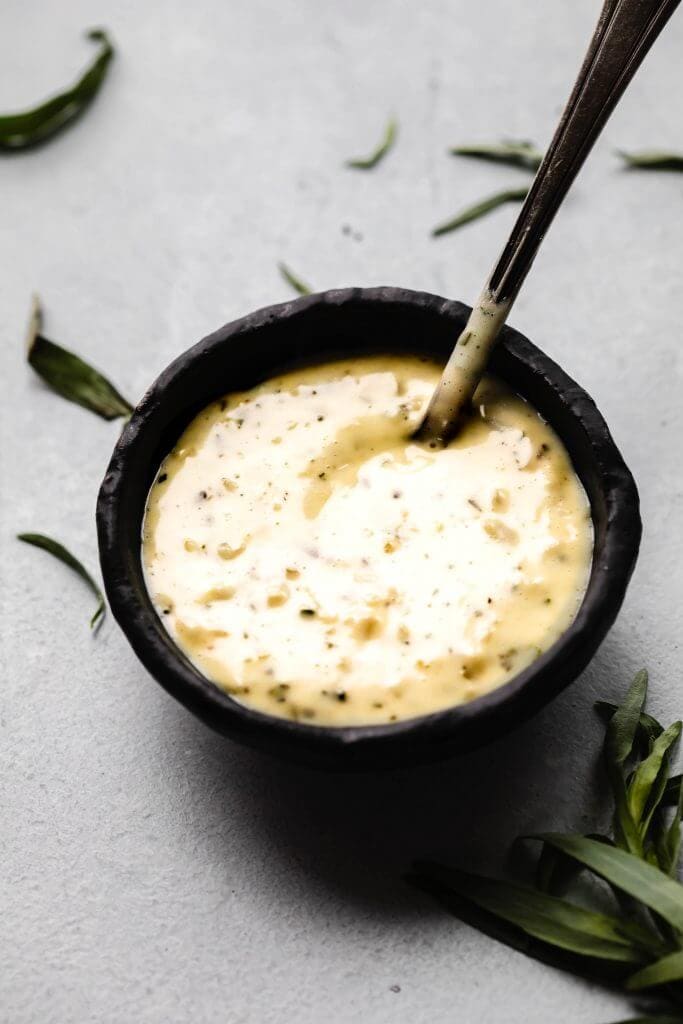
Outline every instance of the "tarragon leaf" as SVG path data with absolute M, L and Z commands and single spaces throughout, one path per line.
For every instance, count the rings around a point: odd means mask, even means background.
M 683 171 L 683 154 L 679 153 L 653 150 L 649 151 L 630 152 L 616 151 L 628 168 L 650 170 Z
M 651 715 L 642 710 L 636 732 L 634 750 L 636 745 L 639 751 L 644 757 L 649 753 L 655 740 L 664 730 L 663 726 Z M 604 701 L 597 701 L 594 706 L 604 724 L 608 725 L 618 709 L 617 705 Z
M 666 956 L 643 968 L 628 979 L 626 987 L 630 990 L 638 990 L 659 985 L 668 984 L 683 980 L 683 950 L 678 950 Z
M 657 913 L 678 932 L 683 932 L 683 887 L 655 867 L 623 849 L 609 846 L 581 836 L 552 833 L 537 834 L 534 838 L 548 843 L 583 864 L 597 875 Z
M 605 752 L 610 761 L 620 767 L 624 765 L 632 750 L 637 728 L 639 724 L 647 694 L 648 675 L 644 669 L 636 674 L 623 703 L 617 709 L 608 724 L 605 740 Z
M 98 599 L 98 603 L 95 611 L 90 620 L 90 625 L 93 629 L 105 614 L 105 602 L 103 594 L 100 588 L 93 578 L 78 559 L 74 556 L 59 542 L 45 535 L 36 533 L 21 533 L 16 539 L 39 548 L 47 552 L 73 570 L 89 587 Z
M 602 913 L 597 913 L 529 887 L 479 876 L 434 864 L 417 864 L 419 874 L 434 877 L 457 892 L 460 898 L 473 903 L 490 913 L 517 927 L 530 936 L 563 950 L 589 957 L 625 963 L 638 963 L 644 960 L 641 930 L 636 926 L 629 932 L 630 925 Z
M 395 119 L 389 119 L 382 139 L 374 151 L 366 157 L 362 158 L 354 158 L 346 161 L 346 166 L 350 168 L 357 169 L 366 170 L 374 168 L 387 154 L 393 146 L 396 140 L 398 131 L 398 125 Z
M 647 693 L 647 673 L 643 670 L 636 674 L 624 702 L 617 710 L 607 725 L 604 747 L 604 759 L 608 776 L 613 792 L 615 804 L 614 831 L 617 844 L 623 848 L 639 856 L 643 855 L 643 845 L 637 825 L 633 818 L 629 804 L 625 776 L 625 764 L 632 752 Z
M 668 827 L 663 816 L 660 812 L 659 828 L 655 840 L 655 848 L 659 867 L 673 878 L 677 876 L 681 845 L 681 819 L 683 811 L 683 787 L 678 783 L 678 799 L 672 819 Z
M 664 791 L 668 770 L 669 752 L 680 736 L 682 723 L 678 720 L 668 727 L 653 743 L 651 752 L 636 768 L 628 786 L 628 804 L 632 819 L 640 829 L 641 837 L 645 837 L 653 814 L 659 804 Z
M 561 896 L 567 892 L 583 871 L 587 870 L 584 865 L 548 844 L 543 843 L 537 866 L 535 882 L 537 888 L 552 895 Z M 592 832 L 588 837 L 600 842 L 613 845 L 612 841 L 609 837 Z
M 303 295 L 311 294 L 311 288 L 295 274 L 291 270 L 284 262 L 278 262 L 278 270 L 283 278 L 298 294 Z
M 432 236 L 437 237 L 452 232 L 469 223 L 510 202 L 522 202 L 526 197 L 528 189 L 523 188 L 519 189 L 509 189 L 494 194 L 464 209 L 453 218 L 433 229 Z
M 532 171 L 536 171 L 542 162 L 544 154 L 530 141 L 504 140 L 499 143 L 493 144 L 475 144 L 452 147 L 449 152 L 453 155 L 469 157 L 481 160 L 520 167 Z
M 14 114 L 0 115 L 0 151 L 15 151 L 36 146 L 47 141 L 77 119 L 90 104 L 98 92 L 105 78 L 114 50 L 105 31 L 101 29 L 93 29 L 87 33 L 87 38 L 100 44 L 100 52 L 86 71 L 74 85 L 34 108 Z
M 66 399 L 79 405 L 108 420 L 129 416 L 133 410 L 132 406 L 102 374 L 74 353 L 45 338 L 41 333 L 42 325 L 42 311 L 38 298 L 34 297 L 29 326 L 27 359 L 30 365 L 52 389 Z

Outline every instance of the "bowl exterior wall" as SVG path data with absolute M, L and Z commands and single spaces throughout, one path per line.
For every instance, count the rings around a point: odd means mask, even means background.
M 347 356 L 383 352 L 406 352 L 445 360 L 468 317 L 469 307 L 433 295 L 388 287 L 325 292 L 267 308 L 221 328 L 178 357 L 151 386 L 135 410 L 118 441 L 98 496 L 97 516 L 100 557 L 107 596 L 114 615 L 142 663 L 163 687 L 210 726 L 237 740 L 293 760 L 335 770 L 356 770 L 422 763 L 472 749 L 513 728 L 543 706 L 579 675 L 592 657 L 618 613 L 637 557 L 641 531 L 636 485 L 594 403 L 580 387 L 524 336 L 505 326 L 490 368 L 538 410 L 562 439 L 588 494 L 595 532 L 593 566 L 586 594 L 574 623 L 558 641 L 533 664 L 500 688 L 470 703 L 414 719 L 380 726 L 334 728 L 314 726 L 276 718 L 243 706 L 202 676 L 177 648 L 155 612 L 144 583 L 140 547 L 141 529 L 147 494 L 161 462 L 192 418 L 213 399 L 232 391 L 244 390 L 288 368 Z

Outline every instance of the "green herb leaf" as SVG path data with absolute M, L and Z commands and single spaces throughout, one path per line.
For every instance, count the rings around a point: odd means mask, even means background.
M 312 293 L 311 288 L 289 269 L 287 265 L 283 262 L 278 262 L 278 268 L 280 273 L 284 280 L 300 295 L 307 295 Z
M 640 828 L 641 836 L 645 836 L 653 813 L 661 800 L 666 782 L 669 752 L 680 736 L 682 723 L 678 721 L 669 726 L 654 742 L 651 753 L 636 767 L 628 787 L 628 800 L 631 816 Z
M 397 138 L 398 124 L 394 119 L 390 119 L 387 124 L 382 140 L 375 150 L 368 156 L 364 158 L 355 158 L 346 161 L 346 166 L 350 168 L 365 170 L 374 168 L 387 154 L 393 146 Z
M 666 834 L 664 850 L 660 850 L 660 867 L 672 877 L 676 879 L 681 849 L 681 821 L 683 814 L 683 789 L 679 789 L 679 801 L 669 828 Z
M 644 669 L 636 674 L 622 705 L 617 708 L 608 725 L 605 740 L 605 752 L 608 760 L 622 768 L 632 751 L 636 731 L 639 725 L 647 693 L 648 674 Z
M 680 776 L 668 779 L 670 757 L 682 729 L 679 721 L 664 730 L 658 721 L 644 711 L 648 677 L 643 671 L 637 675 L 621 708 L 602 702 L 595 706 L 606 723 L 604 754 L 615 793 L 614 837 L 547 834 L 530 836 L 543 844 L 537 867 L 535 889 L 432 865 L 421 865 L 411 881 L 432 894 L 464 920 L 489 935 L 549 964 L 606 982 L 622 982 L 633 991 L 663 985 L 663 992 L 651 1014 L 621 1024 L 683 1024 L 683 1017 L 656 1011 L 664 1003 L 677 1010 L 683 1003 L 683 888 L 676 878 L 680 852 L 683 785 Z M 559 898 L 582 871 L 589 871 L 611 888 L 618 908 L 616 914 L 597 913 Z M 627 975 L 628 957 L 641 961 L 635 973 Z M 664 808 L 673 805 L 675 810 L 669 823 Z M 583 889 L 584 900 L 592 892 Z
M 50 388 L 66 399 L 87 409 L 108 420 L 129 416 L 134 409 L 105 377 L 75 354 L 48 340 L 40 333 L 42 326 L 42 312 L 38 298 L 34 297 L 30 319 L 28 335 L 28 362 Z
M 632 752 L 647 693 L 647 673 L 643 670 L 635 676 L 624 702 L 617 710 L 609 722 L 607 727 L 604 745 L 604 759 L 609 780 L 613 791 L 615 806 L 614 826 L 615 840 L 619 846 L 638 856 L 643 856 L 643 845 L 637 825 L 633 818 L 629 804 L 625 775 L 625 764 Z
M 527 196 L 528 188 L 505 190 L 490 196 L 479 202 L 466 208 L 450 220 L 436 227 L 432 232 L 432 236 L 437 237 L 455 231 L 464 225 L 477 219 L 505 204 L 512 202 L 522 202 Z
M 533 837 L 548 843 L 584 865 L 597 875 L 657 913 L 677 931 L 683 932 L 683 887 L 656 868 L 623 849 L 609 846 L 581 836 L 546 833 Z
M 680 777 L 668 782 L 678 781 L 678 799 L 670 825 L 667 829 L 663 816 L 660 825 L 659 834 L 655 842 L 657 857 L 660 868 L 673 878 L 677 877 L 677 872 L 681 848 L 681 821 L 683 810 L 683 788 L 680 784 Z
M 627 988 L 633 991 L 683 980 L 683 950 L 678 950 L 645 967 L 630 977 L 627 982 Z
M 558 896 L 564 895 L 582 872 L 587 869 L 583 865 L 550 845 L 543 843 L 537 866 L 535 882 L 537 889 Z M 587 837 L 613 846 L 612 840 L 608 837 L 598 834 L 591 834 Z
M 683 154 L 664 151 L 649 151 L 631 152 L 617 151 L 617 155 L 622 159 L 628 168 L 650 170 L 683 171 Z
M 522 929 L 526 934 L 558 948 L 584 956 L 626 963 L 642 962 L 644 958 L 642 947 L 645 941 L 650 946 L 650 935 L 638 927 L 601 913 L 596 913 L 528 887 L 475 875 L 434 864 L 421 864 L 416 867 L 420 874 L 431 875 L 454 890 L 462 899 L 470 901 L 485 910 Z
M 533 143 L 528 141 L 504 140 L 496 144 L 468 145 L 453 147 L 449 150 L 452 155 L 464 156 L 486 161 L 521 167 L 535 172 L 540 165 L 544 155 Z
M 635 740 L 635 744 L 641 754 L 646 755 L 650 752 L 653 743 L 664 730 L 662 725 L 652 716 L 643 710 L 640 715 Z M 603 701 L 597 701 L 594 706 L 606 726 L 608 724 L 618 709 L 617 705 Z
M 114 50 L 105 30 L 95 29 L 87 32 L 87 38 L 100 44 L 100 52 L 80 79 L 70 88 L 32 109 L 14 114 L 0 115 L 0 151 L 15 151 L 39 145 L 47 141 L 77 119 L 92 101 L 98 92 L 105 78 Z
M 36 533 L 23 533 L 18 535 L 18 540 L 44 550 L 71 568 L 87 584 L 98 599 L 98 605 L 90 621 L 92 629 L 105 614 L 105 602 L 101 589 L 79 560 L 74 557 L 62 544 L 44 535 Z
M 629 976 L 630 965 L 622 962 L 587 957 L 567 951 L 532 937 L 516 926 L 509 923 L 502 918 L 483 909 L 470 900 L 462 897 L 452 888 L 431 875 L 421 873 L 417 864 L 416 869 L 406 876 L 406 882 L 437 900 L 439 904 L 462 921 L 494 940 L 500 942 L 521 953 L 553 967 L 589 979 L 609 984 L 619 983 Z

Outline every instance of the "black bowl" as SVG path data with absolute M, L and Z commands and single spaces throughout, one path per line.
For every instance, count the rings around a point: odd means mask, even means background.
M 471 703 L 393 724 L 338 728 L 309 725 L 279 718 L 243 706 L 201 675 L 175 645 L 156 613 L 145 586 L 140 554 L 141 527 L 147 495 L 160 463 L 199 409 L 226 392 L 244 390 L 292 366 L 366 353 L 403 352 L 433 356 L 444 362 L 470 311 L 465 305 L 428 294 L 389 288 L 335 290 L 267 308 L 221 328 L 181 355 L 163 372 L 139 403 L 117 444 L 98 497 L 97 518 L 101 565 L 110 607 L 140 660 L 161 685 L 207 724 L 241 742 L 299 761 L 333 769 L 366 769 L 425 762 L 473 748 L 514 727 L 552 699 L 580 673 L 592 657 L 618 613 L 636 560 L 641 531 L 636 485 L 594 403 L 580 387 L 524 336 L 505 326 L 490 369 L 538 409 L 564 442 L 590 499 L 595 535 L 593 566 L 584 600 L 573 624 L 545 654 L 503 686 Z

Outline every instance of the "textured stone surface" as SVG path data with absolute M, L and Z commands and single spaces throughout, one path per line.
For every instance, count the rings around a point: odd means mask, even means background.
M 413 855 L 438 856 L 493 870 L 503 869 L 510 838 L 541 826 L 588 828 L 606 812 L 594 771 L 599 734 L 590 706 L 596 696 L 615 696 L 643 662 L 652 670 L 652 709 L 667 720 L 681 711 L 680 607 L 683 467 L 677 427 L 683 371 L 679 333 L 682 177 L 624 173 L 612 153 L 616 147 L 683 146 L 678 104 L 683 16 L 679 14 L 627 96 L 552 231 L 512 319 L 595 396 L 640 484 L 645 530 L 641 559 L 620 619 L 587 673 L 559 700 L 514 736 L 463 760 L 408 773 L 333 779 L 272 762 L 215 737 L 148 680 L 111 620 L 94 639 L 87 631 L 91 595 L 56 562 L 12 540 L 17 529 L 47 531 L 95 565 L 94 500 L 117 430 L 46 392 L 21 363 L 21 342 L 31 289 L 43 293 L 48 333 L 104 369 L 133 398 L 177 352 L 227 319 L 289 295 L 274 266 L 282 258 L 316 286 L 399 284 L 472 300 L 515 215 L 511 207 L 440 241 L 428 229 L 486 191 L 526 181 L 524 172 L 455 160 L 444 153 L 449 144 L 506 135 L 548 140 L 599 6 L 587 0 L 544 5 L 427 0 L 424 4 L 250 0 L 155 3 L 5 0 L 0 48 L 0 110 L 26 105 L 69 79 L 89 55 L 80 30 L 104 20 L 121 49 L 105 89 L 85 119 L 46 149 L 1 160 L 0 287 L 2 541 L 0 779 L 2 828 L 0 1017 L 12 1024 L 219 1022 L 262 1024 L 483 1022 L 585 1024 L 627 1016 L 624 1000 L 532 962 L 457 923 L 400 880 Z M 372 148 L 391 110 L 402 122 L 398 148 L 373 174 L 346 171 L 341 161 Z

